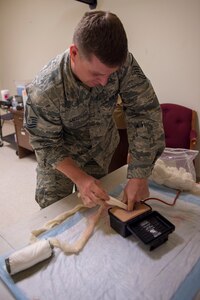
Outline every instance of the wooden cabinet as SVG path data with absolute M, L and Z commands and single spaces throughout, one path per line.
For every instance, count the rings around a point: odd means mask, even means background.
M 22 158 L 30 154 L 31 153 L 33 153 L 33 150 L 30 144 L 29 143 L 29 135 L 27 131 L 25 129 L 23 125 L 24 113 L 24 111 L 22 110 L 15 110 L 11 109 L 13 116 L 15 128 L 17 145 L 18 149 L 18 154 L 19 158 Z

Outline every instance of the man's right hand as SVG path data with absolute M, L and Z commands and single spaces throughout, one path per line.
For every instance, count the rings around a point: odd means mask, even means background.
M 101 185 L 100 181 L 89 175 L 85 174 L 85 176 L 81 176 L 77 183 L 76 184 L 78 189 L 80 193 L 81 198 L 83 202 L 86 206 L 91 207 L 95 206 L 98 204 L 100 205 L 105 201 L 109 200 L 109 197 L 105 190 L 101 187 Z
M 102 204 L 104 200 L 105 201 L 109 200 L 109 197 L 105 190 L 102 188 L 101 183 L 100 181 L 89 175 L 77 166 L 77 164 L 72 160 L 73 159 L 69 157 L 67 158 L 57 164 L 56 169 L 60 171 L 69 178 L 75 183 L 77 187 L 84 205 L 91 207 L 95 206 L 98 204 Z

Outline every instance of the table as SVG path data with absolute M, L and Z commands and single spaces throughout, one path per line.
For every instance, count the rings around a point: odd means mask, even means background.
M 92 268 L 86 274 L 100 285 L 103 277 L 105 285 L 97 291 L 103 292 L 104 297 L 101 299 L 122 299 L 117 292 L 115 278 L 120 278 L 121 274 L 127 274 L 122 272 L 128 266 L 127 278 L 123 276 L 119 291 L 127 293 L 129 299 L 171 299 L 175 300 L 180 299 L 199 299 L 199 293 L 196 298 L 192 297 L 191 287 L 196 294 L 200 288 L 199 284 L 200 268 L 199 241 L 200 237 L 199 232 L 199 224 L 200 210 L 195 205 L 187 202 L 183 194 L 183 199 L 181 199 L 174 210 L 168 209 L 165 205 L 160 212 L 173 218 L 177 226 L 175 233 L 173 233 L 166 244 L 159 248 L 157 252 L 149 252 L 138 244 L 135 239 L 125 239 L 112 232 L 110 237 L 106 236 L 106 231 L 97 231 L 96 240 L 94 235 L 90 242 L 78 258 L 72 256 L 67 259 L 68 268 L 70 267 L 69 260 L 74 259 L 79 271 L 84 270 L 81 274 L 81 280 L 85 270 L 79 266 L 85 266 L 85 255 L 90 249 L 97 250 L 96 248 L 92 248 L 98 239 L 104 247 L 99 247 L 100 251 L 98 252 L 104 259 L 106 263 L 101 270 L 95 271 L 95 276 L 90 276 L 94 271 Z M 9 228 L 0 230 L 0 235 L 3 241 L 5 249 L 17 249 L 26 245 L 29 241 L 31 231 L 40 227 L 49 220 L 55 217 L 62 212 L 70 209 L 81 202 L 75 193 L 67 197 L 38 212 L 33 214 L 31 218 L 25 219 Z M 127 165 L 102 178 L 102 186 L 109 192 L 113 191 L 118 185 L 125 181 L 126 177 Z M 96 251 L 89 252 L 89 258 L 99 266 L 99 257 Z M 114 270 L 108 268 L 102 273 L 99 272 L 107 267 L 109 258 L 111 258 L 111 265 L 118 258 L 119 266 L 115 264 Z M 81 288 L 85 288 L 85 284 L 89 285 L 89 290 L 96 285 L 91 284 L 86 275 L 87 280 Z M 0 284 L 1 293 L 8 293 L 7 289 Z M 191 270 L 189 261 L 195 257 L 194 265 Z M 108 291 L 112 293 L 111 286 L 114 287 L 115 296 L 105 293 Z M 106 284 L 111 280 L 111 285 L 107 290 Z M 73 289 L 69 288 L 65 291 L 64 296 Z M 132 297 L 132 291 L 135 291 L 136 298 Z M 146 263 L 141 265 L 140 257 Z M 195 198 L 196 203 L 199 205 L 199 198 Z M 116 253 L 115 260 L 110 255 Z M 136 289 L 133 288 L 130 284 L 137 285 Z M 186 196 L 192 198 L 192 195 L 188 194 Z M 110 244 L 112 248 L 105 248 Z M 70 285 L 71 281 L 64 281 Z M 172 298 L 171 291 L 175 294 Z M 129 285 L 125 285 L 128 279 Z M 126 255 L 121 255 L 125 251 Z M 122 271 L 118 273 L 120 267 Z M 95 294 L 100 300 L 99 295 Z M 134 261 L 135 257 L 139 258 Z M 13 298 L 3 298 L 7 299 L 14 299 Z M 185 264 L 183 267 L 183 260 Z M 74 282 L 80 282 L 75 280 Z

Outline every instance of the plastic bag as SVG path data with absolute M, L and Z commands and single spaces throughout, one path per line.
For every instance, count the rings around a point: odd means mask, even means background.
M 183 168 L 192 175 L 193 180 L 196 182 L 196 173 L 194 164 L 194 160 L 198 154 L 200 152 L 196 150 L 185 149 L 181 148 L 165 148 L 165 149 L 160 158 L 167 166 L 171 167 L 175 167 L 178 169 Z

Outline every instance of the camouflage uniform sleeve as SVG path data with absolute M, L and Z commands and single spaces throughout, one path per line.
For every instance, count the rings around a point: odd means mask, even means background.
M 46 92 L 40 90 L 40 88 L 36 86 L 31 85 L 27 87 L 27 91 L 28 97 L 25 110 L 25 122 L 24 126 L 29 133 L 30 139 L 30 143 L 35 151 L 37 160 L 39 165 L 47 166 L 48 165 L 55 165 L 56 162 L 64 159 L 67 155 L 67 151 L 64 145 L 62 134 L 62 124 L 59 111 L 59 99 L 57 102 L 53 103 L 50 98 Z
M 129 164 L 127 178 L 146 178 L 150 176 L 153 167 L 156 161 L 163 151 L 165 146 L 165 141 L 162 120 L 162 116 L 160 106 L 156 95 L 150 82 L 146 77 L 137 63 L 131 54 L 129 54 L 127 61 L 121 70 L 119 75 L 120 81 L 120 94 L 123 103 L 126 119 L 129 144 L 130 161 Z

